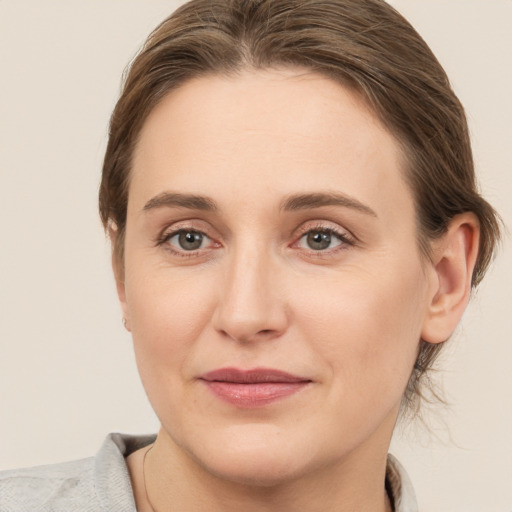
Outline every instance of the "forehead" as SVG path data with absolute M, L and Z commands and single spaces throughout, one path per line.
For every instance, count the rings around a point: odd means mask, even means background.
M 269 200 L 274 195 L 305 192 L 319 188 L 343 193 L 371 203 L 376 210 L 402 202 L 404 208 L 412 203 L 411 194 L 402 177 L 402 160 L 399 146 L 358 94 L 321 75 L 303 69 L 277 69 L 273 70 L 247 70 L 230 77 L 210 75 L 191 80 L 167 95 L 149 116 L 144 125 L 134 155 L 129 201 L 140 203 L 168 189 L 215 196 L 218 201 L 232 201 L 236 197 L 248 202 L 262 202 L 262 196 Z

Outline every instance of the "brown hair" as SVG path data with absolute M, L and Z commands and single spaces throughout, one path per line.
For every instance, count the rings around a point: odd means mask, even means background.
M 473 276 L 473 286 L 481 280 L 490 262 L 500 234 L 499 221 L 494 209 L 478 194 L 467 124 L 463 108 L 451 88 L 445 72 L 425 42 L 408 22 L 383 0 L 192 0 L 181 7 L 153 31 L 127 73 L 122 93 L 111 118 L 109 140 L 105 156 L 99 197 L 100 215 L 105 228 L 112 221 L 117 229 L 113 250 L 122 267 L 131 159 L 142 125 L 150 112 L 168 92 L 194 77 L 210 73 L 231 75 L 244 68 L 261 69 L 280 66 L 297 66 L 309 68 L 359 92 L 402 146 L 406 161 L 406 176 L 415 198 L 420 249 L 428 257 L 429 241 L 443 234 L 454 215 L 473 211 L 480 223 L 481 235 L 479 253 Z M 404 397 L 404 404 L 417 408 L 422 391 L 420 380 L 433 365 L 442 344 L 430 344 L 422 340 L 417 360 Z

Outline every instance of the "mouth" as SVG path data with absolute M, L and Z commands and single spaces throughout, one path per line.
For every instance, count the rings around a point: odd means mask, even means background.
M 243 370 L 235 368 L 223 368 L 206 373 L 199 378 L 216 397 L 224 401 L 241 408 L 251 408 L 262 407 L 295 394 L 311 384 L 312 380 L 276 369 L 258 368 L 247 370 Z

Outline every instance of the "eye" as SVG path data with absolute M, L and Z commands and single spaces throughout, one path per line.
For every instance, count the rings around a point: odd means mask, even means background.
M 303 234 L 297 243 L 298 247 L 315 251 L 324 251 L 338 247 L 345 244 L 353 245 L 353 242 L 348 237 L 343 234 L 339 233 L 332 229 L 324 228 L 319 228 L 315 229 L 312 229 Z
M 175 249 L 183 251 L 195 251 L 203 248 L 210 240 L 208 236 L 203 233 L 198 231 L 183 229 L 170 234 L 166 238 L 166 242 Z

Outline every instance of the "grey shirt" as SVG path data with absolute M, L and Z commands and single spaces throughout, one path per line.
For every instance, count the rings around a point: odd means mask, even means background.
M 130 478 L 125 460 L 129 454 L 153 442 L 157 436 L 133 436 L 125 434 L 113 433 L 108 435 L 96 456 L 69 462 L 0 472 L 0 512 L 136 512 Z M 403 468 L 393 456 L 389 454 L 386 477 L 386 485 L 394 503 L 394 512 L 417 512 L 417 505 L 413 489 L 409 479 Z

